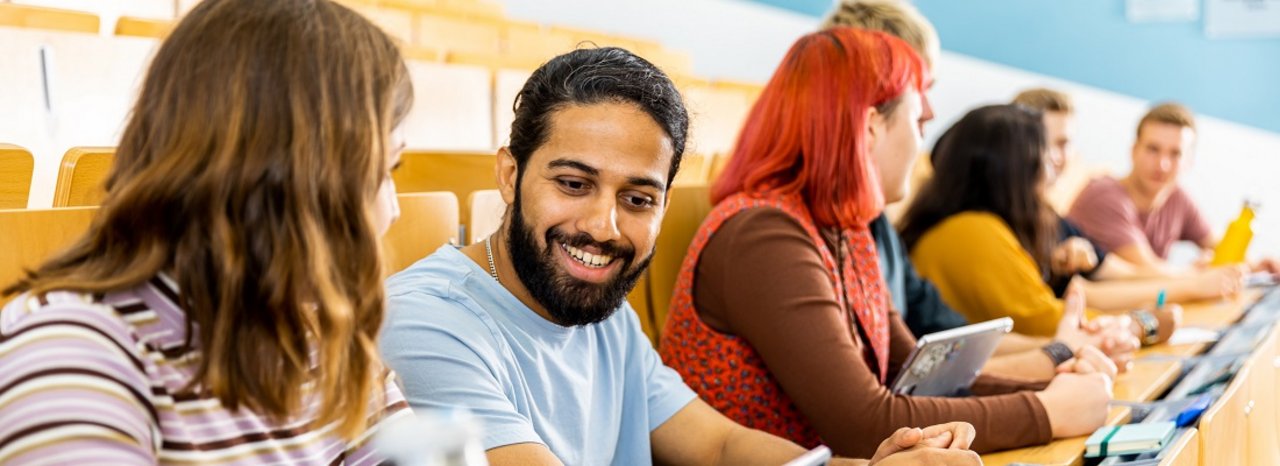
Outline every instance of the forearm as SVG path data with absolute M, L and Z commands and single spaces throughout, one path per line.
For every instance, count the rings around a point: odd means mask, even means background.
M 1000 341 L 995 351 L 994 356 L 999 356 L 1020 353 L 1037 349 L 1052 341 L 1048 338 L 1032 336 L 1016 333 L 1011 333 L 1004 336 Z
M 1140 308 L 1150 308 L 1156 304 L 1157 296 L 1164 290 L 1167 302 L 1183 302 L 1214 298 L 1197 291 L 1196 278 L 1186 277 L 1183 278 L 1151 279 L 1105 281 L 1084 281 L 1084 288 L 1086 299 L 1090 306 L 1103 311 L 1124 311 Z
M 1030 350 L 991 358 L 982 369 L 985 373 L 999 376 L 1042 381 L 1050 380 L 1055 375 L 1056 369 L 1051 359 L 1043 351 L 1035 350 Z
M 1093 308 L 1103 311 L 1125 311 L 1146 306 L 1153 305 L 1160 290 L 1164 288 L 1164 282 L 1152 280 L 1113 280 L 1111 281 L 1083 281 L 1083 285 L 1086 301 Z M 1170 293 L 1169 298 L 1176 297 Z
M 715 464 L 722 465 L 774 465 L 783 464 L 804 454 L 806 450 L 790 441 L 757 430 L 741 427 L 734 430 L 725 440 L 721 454 Z M 829 463 L 833 465 L 868 465 L 868 460 L 839 459 Z
M 1121 248 L 1108 255 L 1103 264 L 1118 258 L 1123 264 L 1118 263 L 1117 268 L 1122 270 L 1127 267 L 1129 274 L 1128 278 L 1184 277 L 1192 272 L 1184 267 L 1176 267 L 1169 264 L 1144 245 L 1129 245 Z

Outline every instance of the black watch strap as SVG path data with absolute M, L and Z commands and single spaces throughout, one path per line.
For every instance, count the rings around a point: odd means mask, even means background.
M 1042 347 L 1041 350 L 1045 352 L 1053 362 L 1055 367 L 1073 358 L 1074 358 L 1074 352 L 1064 343 L 1060 341 L 1052 341 L 1052 342 Z

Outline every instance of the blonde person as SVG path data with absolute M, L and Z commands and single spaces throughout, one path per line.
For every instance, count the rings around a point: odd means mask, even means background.
M 376 338 L 384 313 L 379 239 L 398 214 L 390 173 L 404 144 L 400 126 L 412 102 L 412 87 L 399 51 L 390 38 L 359 15 L 328 0 L 204 0 L 178 24 L 156 53 L 120 142 L 106 185 L 106 197 L 88 232 L 72 246 L 6 289 L 6 294 L 20 292 L 0 314 L 0 464 L 327 464 L 370 465 L 383 461 L 366 441 L 387 421 L 412 414 L 377 353 Z

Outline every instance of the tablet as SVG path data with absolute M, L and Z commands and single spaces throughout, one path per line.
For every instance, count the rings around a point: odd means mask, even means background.
M 832 451 L 827 447 L 821 445 L 784 464 L 783 466 L 826 466 L 832 458 Z
M 1004 335 L 1010 332 L 1013 326 L 1013 319 L 1007 317 L 926 335 L 919 340 L 891 387 L 895 394 L 922 396 L 958 396 L 968 390 Z

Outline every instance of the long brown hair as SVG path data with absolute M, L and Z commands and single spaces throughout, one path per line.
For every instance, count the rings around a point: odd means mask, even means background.
M 369 209 L 387 172 L 388 134 L 408 114 L 413 92 L 401 54 L 390 38 L 359 15 L 328 0 L 204 0 L 184 18 L 157 51 L 123 135 L 106 186 L 106 198 L 89 232 L 67 251 L 54 258 L 5 291 L 41 293 L 52 290 L 104 292 L 138 285 L 163 272 L 177 281 L 188 327 L 187 348 L 202 351 L 190 390 L 214 396 L 232 411 L 243 407 L 281 420 L 300 414 L 308 392 L 319 398 L 317 426 L 337 422 L 337 433 L 352 439 L 365 430 L 370 400 L 381 399 L 383 375 L 375 340 L 385 312 L 379 237 Z
M 1048 273 L 1052 251 L 1058 239 L 1057 219 L 1044 197 L 1045 155 L 1045 138 L 1041 112 L 1018 105 L 994 105 L 975 109 L 967 114 L 939 138 L 932 153 L 934 176 L 923 185 L 902 220 L 902 239 L 911 250 L 928 231 L 951 216 L 967 211 L 988 212 L 1001 218 L 1044 273 Z

